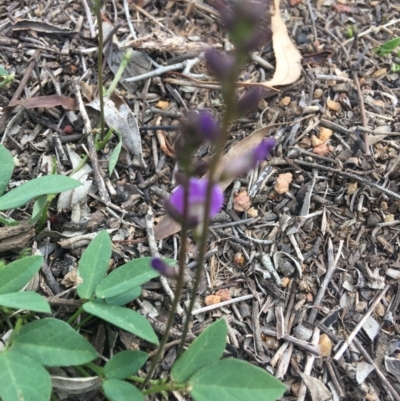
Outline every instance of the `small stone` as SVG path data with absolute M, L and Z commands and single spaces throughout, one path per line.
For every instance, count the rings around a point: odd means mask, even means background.
M 309 303 L 313 303 L 314 298 L 312 293 L 311 292 L 307 292 L 309 293 L 306 293 L 306 301 Z
M 321 98 L 323 94 L 323 90 L 319 88 L 315 89 L 314 93 L 314 97 L 315 99 L 319 99 Z
M 243 254 L 238 252 L 234 255 L 233 262 L 237 267 L 243 267 L 244 263 L 245 263 L 245 259 L 243 255 Z
M 311 143 L 314 148 L 323 144 L 323 143 L 319 138 L 314 135 L 312 135 L 311 138 Z
M 269 336 L 265 336 L 263 339 L 268 349 L 272 349 L 275 350 L 279 348 L 280 344 L 279 340 L 278 340 L 274 337 Z
M 251 202 L 250 198 L 247 193 L 248 192 L 244 190 L 234 195 L 233 206 L 234 211 L 239 212 L 244 212 L 249 210 L 251 206 Z
M 258 210 L 253 207 L 251 207 L 251 208 L 247 210 L 247 214 L 249 218 L 253 218 L 258 217 Z
M 280 174 L 277 178 L 274 188 L 274 189 L 278 194 L 282 195 L 289 191 L 289 186 L 292 181 L 293 177 L 294 176 L 290 173 L 283 173 L 285 174 Z
M 333 147 L 330 146 L 324 143 L 318 146 L 313 149 L 313 153 L 317 154 L 321 156 L 326 156 L 334 151 Z
M 205 297 L 204 302 L 206 306 L 217 304 L 221 302 L 221 300 L 220 296 L 214 295 L 209 295 Z
M 156 105 L 156 107 L 161 109 L 164 110 L 168 109 L 170 107 L 170 103 L 167 101 L 160 100 Z
M 319 139 L 324 143 L 328 141 L 331 137 L 333 133 L 333 132 L 331 129 L 323 127 L 320 127 Z
M 351 195 L 354 194 L 358 187 L 358 186 L 357 182 L 349 182 L 347 188 L 347 194 Z
M 364 312 L 366 309 L 368 305 L 367 302 L 361 301 L 362 302 L 358 302 L 355 307 L 355 311 L 359 313 Z
M 288 96 L 286 96 L 282 98 L 279 103 L 279 106 L 284 107 L 288 106 L 290 104 L 291 100 L 292 99 Z
M 372 213 L 368 216 L 367 221 L 367 226 L 371 227 L 375 227 L 379 225 L 382 221 L 381 217 L 376 213 Z
M 375 308 L 375 312 L 377 315 L 377 316 L 381 317 L 385 316 L 385 312 L 386 313 L 384 305 L 380 302 Z
M 282 277 L 281 280 L 281 284 L 283 288 L 285 288 L 289 285 L 290 281 L 290 278 L 288 277 Z
M 331 110 L 336 111 L 340 111 L 341 109 L 341 104 L 330 99 L 328 99 L 327 102 L 327 107 Z
M 396 220 L 395 219 L 395 218 L 393 214 L 387 214 L 384 219 L 384 222 L 388 222 Z
M 319 341 L 319 345 L 322 357 L 328 357 L 331 355 L 332 347 L 332 342 L 330 338 L 329 338 L 327 334 L 323 333 L 320 337 Z
M 381 209 L 384 211 L 388 210 L 388 206 L 387 202 L 383 201 L 382 201 L 380 205 Z

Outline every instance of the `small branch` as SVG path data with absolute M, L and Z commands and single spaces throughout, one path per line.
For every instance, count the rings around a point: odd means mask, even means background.
M 251 295 L 246 295 L 229 300 L 225 301 L 212 305 L 211 305 L 191 311 L 193 316 L 198 314 L 201 313 L 207 312 L 221 307 L 235 303 L 254 298 L 254 294 L 249 294 Z

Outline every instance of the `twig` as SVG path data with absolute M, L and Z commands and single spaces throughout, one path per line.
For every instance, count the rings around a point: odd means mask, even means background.
M 188 65 L 193 66 L 193 65 L 201 60 L 201 57 L 197 57 L 197 58 L 189 60 L 186 60 L 180 63 L 175 64 L 166 66 L 162 66 L 154 70 L 144 74 L 137 76 L 125 79 L 124 82 L 136 82 L 140 81 L 157 76 L 159 76 L 167 72 L 176 70 L 181 69 L 185 69 Z
M 400 201 L 400 195 L 395 193 L 392 191 L 372 182 L 368 181 L 365 179 L 352 174 L 346 172 L 340 171 L 336 169 L 319 164 L 306 162 L 301 160 L 295 159 L 294 162 L 295 163 L 317 169 L 328 171 L 341 176 L 352 179 L 363 185 L 372 187 Z
M 313 345 L 305 341 L 296 338 L 296 337 L 286 334 L 281 338 L 284 340 L 297 346 L 302 348 L 311 353 L 317 356 L 321 355 L 319 347 L 317 345 Z M 266 329 L 262 329 L 263 334 L 264 334 L 268 336 L 277 337 L 277 332 L 273 330 Z
M 111 201 L 99 168 L 97 154 L 92 133 L 92 129 L 90 120 L 87 113 L 81 96 L 80 89 L 80 84 L 77 80 L 73 80 L 71 84 L 72 89 L 75 95 L 84 125 L 84 134 L 88 134 L 87 139 L 88 146 L 89 150 L 89 157 L 90 157 L 94 175 L 94 178 L 99 191 L 99 193 L 103 203 L 110 206 Z
M 316 318 L 318 312 L 318 308 L 321 304 L 325 294 L 327 288 L 332 279 L 333 275 L 336 270 L 336 266 L 338 259 L 340 256 L 344 241 L 345 240 L 340 240 L 339 248 L 337 252 L 337 256 L 335 260 L 333 258 L 333 245 L 330 237 L 328 240 L 328 248 L 327 252 L 328 256 L 328 262 L 329 266 L 319 290 L 317 295 L 315 299 L 313 307 L 307 320 L 309 323 L 313 324 Z
M 313 365 L 315 360 L 315 356 L 313 355 L 309 355 L 306 362 L 303 373 L 309 376 L 311 373 Z M 304 400 L 306 395 L 307 387 L 304 381 L 304 379 L 301 384 L 298 396 L 297 401 L 302 401 Z M 319 328 L 315 328 L 313 334 L 312 341 L 311 341 L 314 346 L 318 345 L 320 334 Z
M 131 21 L 129 10 L 128 2 L 127 0 L 123 0 L 124 9 L 128 25 L 130 32 L 132 36 L 135 40 L 137 40 L 137 36 L 135 30 Z
M 158 251 L 154 233 L 154 214 L 152 210 L 151 206 L 149 206 L 148 211 L 145 218 L 146 224 L 148 244 L 149 245 L 150 253 L 153 257 L 161 257 Z M 173 302 L 174 294 L 170 286 L 166 277 L 160 276 L 160 281 L 163 288 L 166 293 Z M 176 312 L 180 315 L 182 315 L 184 311 L 178 303 Z
M 384 25 L 376 27 L 372 27 L 363 32 L 358 34 L 356 38 L 360 38 L 371 33 L 372 32 L 377 32 L 381 29 L 389 27 L 389 26 L 398 24 L 400 21 L 400 19 L 395 19 L 397 20 L 393 20 Z M 344 42 L 343 45 L 345 45 L 354 41 L 355 37 L 352 37 Z
M 174 32 L 167 28 L 162 24 L 154 17 L 142 8 L 139 6 L 133 3 L 131 3 L 132 7 L 136 8 L 134 9 L 141 13 L 149 19 L 159 26 L 164 29 L 171 34 L 171 35 L 176 36 Z
M 212 305 L 211 305 L 191 311 L 193 316 L 198 314 L 201 313 L 207 312 L 221 307 L 235 303 L 254 298 L 254 294 L 249 294 L 251 295 L 246 295 L 239 297 L 234 298 L 230 300 L 225 301 Z
M 363 127 L 368 127 L 368 122 L 365 110 L 365 107 L 364 100 L 359 81 L 356 71 L 353 71 L 353 78 L 356 85 L 358 96 L 359 98 L 360 108 L 362 119 L 362 123 Z M 364 137 L 365 154 L 369 156 L 370 155 L 369 142 L 369 136 L 367 132 L 364 132 L 363 138 Z
M 342 345 L 336 353 L 333 359 L 337 361 L 339 360 L 350 344 L 355 338 L 357 334 L 375 309 L 376 307 L 388 290 L 390 286 L 388 284 L 374 300 L 370 305 L 368 309 L 363 316 L 349 336 Z
M 352 340 L 354 344 L 363 356 L 374 368 L 377 374 L 382 381 L 384 385 L 388 389 L 392 396 L 396 401 L 400 401 L 400 397 L 396 390 L 395 389 L 390 383 L 387 379 L 385 375 L 383 374 L 369 354 L 363 347 L 356 337 Z
M 95 36 L 95 30 L 93 22 L 91 16 L 91 11 L 89 6 L 88 5 L 86 0 L 81 0 L 86 14 L 89 26 L 90 34 L 91 34 L 91 38 L 94 38 Z

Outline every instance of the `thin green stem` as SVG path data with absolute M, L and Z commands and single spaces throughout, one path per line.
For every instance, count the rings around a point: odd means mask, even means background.
M 100 377 L 104 377 L 105 376 L 103 368 L 100 367 L 96 365 L 92 362 L 88 362 L 90 363 L 86 363 L 85 366 L 93 371 L 96 375 Z
M 144 396 L 145 395 L 148 395 L 156 393 L 164 392 L 169 391 L 177 391 L 184 390 L 187 388 L 187 384 L 181 384 L 170 382 L 166 383 L 164 383 L 160 385 L 156 386 L 142 392 Z
M 70 326 L 83 311 L 83 307 L 82 306 L 77 309 L 77 310 L 67 321 L 67 322 Z

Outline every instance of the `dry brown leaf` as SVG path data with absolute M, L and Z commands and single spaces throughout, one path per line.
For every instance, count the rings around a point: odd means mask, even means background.
M 301 372 L 299 372 L 299 373 L 308 389 L 311 395 L 311 397 L 312 401 L 327 401 L 332 399 L 333 398 L 331 393 L 325 385 L 319 379 L 310 376 Z
M 251 201 L 249 196 L 248 195 L 247 191 L 244 190 L 236 194 L 235 195 L 233 201 L 233 207 L 234 211 L 239 212 L 244 212 L 248 210 L 251 206 Z
M 331 354 L 333 344 L 332 343 L 331 339 L 326 334 L 322 334 L 320 337 L 319 341 L 319 345 L 322 357 L 329 357 Z
M 301 64 L 301 54 L 289 37 L 286 26 L 280 14 L 280 0 L 274 0 L 274 5 L 275 9 L 271 19 L 271 28 L 273 35 L 272 42 L 276 60 L 276 69 L 273 78 L 269 81 L 262 82 L 264 85 L 269 86 L 288 85 L 294 83 L 300 78 L 302 69 Z
M 323 127 L 320 127 L 319 138 L 323 143 L 327 142 L 331 137 L 333 133 L 333 132 L 331 129 Z
M 46 96 L 41 96 L 19 100 L 11 101 L 7 107 L 14 107 L 18 105 L 21 105 L 28 109 L 43 107 L 46 108 L 50 108 L 58 106 L 61 106 L 65 109 L 70 110 L 78 110 L 78 107 L 76 103 L 75 99 L 63 96 L 55 95 L 50 95 Z
M 277 124 L 272 124 L 255 131 L 243 140 L 237 143 L 223 156 L 217 172 L 217 175 L 221 173 L 225 167 L 228 167 L 230 163 L 241 155 L 249 151 L 259 144 L 260 144 L 272 127 L 273 127 Z M 181 227 L 180 224 L 173 220 L 169 215 L 165 215 L 155 227 L 154 230 L 155 237 L 157 241 L 168 237 L 180 231 Z M 220 184 L 224 191 L 232 182 L 232 178 L 229 178 Z

